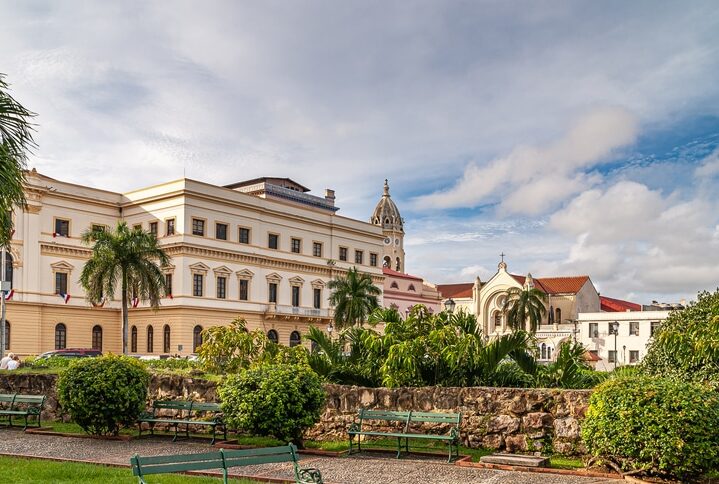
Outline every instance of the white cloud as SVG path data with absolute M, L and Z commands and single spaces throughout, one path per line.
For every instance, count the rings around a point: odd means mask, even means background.
M 618 149 L 634 142 L 638 132 L 637 118 L 624 109 L 618 108 L 596 109 L 580 118 L 562 139 L 545 147 L 520 146 L 504 157 L 496 159 L 483 166 L 473 163 L 467 166 L 462 178 L 450 189 L 419 197 L 416 202 L 420 208 L 441 208 L 474 207 L 480 204 L 500 199 L 501 212 L 512 213 L 535 214 L 541 213 L 572 195 L 600 181 L 599 175 L 583 173 L 584 170 L 609 159 Z
M 711 155 L 704 159 L 700 166 L 695 170 L 695 176 L 700 178 L 705 177 L 714 177 L 719 175 L 719 149 L 716 149 Z

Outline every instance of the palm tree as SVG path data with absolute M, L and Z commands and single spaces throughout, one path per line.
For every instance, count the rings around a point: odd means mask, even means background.
M 333 279 L 327 284 L 332 292 L 329 299 L 334 308 L 334 321 L 338 329 L 348 326 L 361 324 L 366 321 L 370 313 L 379 305 L 378 300 L 381 290 L 373 283 L 370 275 L 366 273 L 361 273 L 354 267 L 348 271 L 346 276 Z
M 160 298 L 166 294 L 165 276 L 162 269 L 169 264 L 170 259 L 160 247 L 155 236 L 139 228 L 131 230 L 125 222 L 119 222 L 114 232 L 98 229 L 85 231 L 82 235 L 82 241 L 87 245 L 93 244 L 91 257 L 84 266 L 79 280 L 90 302 L 100 303 L 105 295 L 112 296 L 119 285 L 121 291 L 122 309 L 123 354 L 127 354 L 128 332 L 128 298 L 130 289 L 142 301 L 149 301 L 152 308 L 158 308 Z
M 547 311 L 545 304 L 547 297 L 545 293 L 533 287 L 525 287 L 521 289 L 517 288 L 510 288 L 502 310 L 506 314 L 508 326 L 514 330 L 524 330 L 528 322 L 530 332 L 534 333 Z
M 12 221 L 11 214 L 14 206 L 25 206 L 25 198 L 23 189 L 24 177 L 24 170 L 28 154 L 36 145 L 32 137 L 32 125 L 29 121 L 35 114 L 27 110 L 6 92 L 9 86 L 4 80 L 4 75 L 0 73 L 0 246 L 7 246 L 10 240 L 12 232 Z

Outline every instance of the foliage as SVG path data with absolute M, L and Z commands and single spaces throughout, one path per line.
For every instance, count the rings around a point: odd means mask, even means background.
M 704 292 L 698 293 L 698 300 L 690 303 L 685 309 L 671 312 L 655 334 L 648 348 L 648 352 L 641 365 L 642 372 L 648 375 L 675 377 L 679 380 L 710 381 L 719 385 L 719 288 L 715 293 Z
M 59 356 L 50 356 L 52 357 L 44 358 L 28 357 L 23 362 L 23 367 L 35 369 L 50 369 L 67 368 L 75 359 Z
M 149 374 L 142 363 L 130 357 L 108 355 L 102 357 L 78 359 L 72 362 L 68 368 L 61 373 L 57 385 L 58 398 L 63 410 L 67 411 L 75 422 L 90 434 L 99 435 L 118 434 L 120 427 L 134 425 L 140 414 L 144 412 L 149 382 Z
M 584 349 L 579 345 L 570 345 L 559 352 L 557 361 L 547 365 L 537 363 L 534 339 L 527 333 L 520 330 L 513 333 L 486 339 L 475 316 L 465 312 L 432 314 L 423 306 L 416 306 L 404 320 L 395 309 L 378 309 L 368 317 L 370 323 L 384 325 L 383 333 L 364 327 L 352 327 L 341 331 L 335 341 L 316 328 L 311 328 L 306 338 L 316 343 L 318 351 L 309 355 L 309 365 L 323 378 L 338 383 L 368 386 L 465 386 L 482 385 L 520 387 L 531 386 L 582 388 L 594 386 L 601 380 L 600 374 L 588 367 L 584 360 Z
M 378 297 L 381 293 L 380 288 L 373 284 L 370 274 L 359 272 L 355 266 L 348 271 L 347 276 L 335 278 L 328 282 L 328 287 L 331 291 L 330 302 L 334 308 L 334 321 L 337 328 L 341 329 L 345 327 L 364 323 L 371 312 L 379 306 Z
M 29 152 L 36 147 L 32 136 L 33 126 L 29 120 L 36 115 L 25 108 L 8 93 L 9 85 L 4 81 L 5 76 L 0 73 L 0 246 L 7 246 L 11 238 L 12 230 L 12 210 L 17 206 L 24 206 L 26 202 L 23 187 L 25 179 L 24 170 Z
M 246 320 L 237 317 L 229 326 L 217 326 L 205 329 L 203 333 L 203 344 L 198 348 L 197 352 L 200 363 L 206 371 L 220 374 L 233 373 L 249 367 L 251 363 L 261 357 L 265 348 L 273 344 L 260 329 L 250 332 L 246 329 Z
M 517 288 L 510 288 L 502 310 L 506 314 L 508 326 L 515 330 L 523 330 L 528 329 L 531 333 L 535 333 L 546 311 L 545 302 L 547 299 L 547 295 L 538 289 L 526 287 L 521 289 Z M 529 328 L 525 328 L 528 322 Z
M 592 455 L 617 463 L 624 471 L 641 470 L 649 474 L 656 474 L 678 478 L 684 482 L 719 466 L 719 395 L 707 387 L 698 384 L 678 382 L 673 380 L 641 377 L 610 380 L 600 385 L 590 398 L 590 406 L 582 428 L 582 435 L 589 451 Z
M 281 364 L 261 364 L 229 377 L 218 390 L 226 420 L 229 426 L 245 430 L 255 435 L 275 437 L 285 442 L 290 440 L 301 446 L 303 432 L 319 421 L 321 411 L 324 405 L 326 397 L 321 380 L 307 365 Z
M 534 355 L 527 352 L 516 352 L 511 355 L 528 378 L 528 386 L 543 388 L 572 388 L 577 389 L 594 387 L 606 378 L 606 373 L 594 371 L 585 360 L 586 348 L 581 344 L 575 341 L 569 341 L 560 345 L 555 360 L 548 364 L 543 365 L 538 363 Z
M 158 370 L 191 370 L 200 369 L 200 362 L 191 360 L 184 358 L 164 358 L 166 359 L 146 360 L 141 360 L 144 365 L 149 369 Z
M 169 265 L 170 259 L 159 245 L 156 236 L 139 228 L 131 230 L 125 222 L 119 222 L 114 232 L 98 228 L 85 231 L 82 235 L 82 242 L 88 245 L 92 244 L 92 256 L 85 264 L 80 277 L 80 282 L 90 302 L 101 303 L 105 297 L 114 295 L 119 285 L 121 292 L 123 328 L 123 353 L 127 355 L 128 337 L 128 301 L 131 296 L 130 291 L 142 301 L 149 301 L 152 308 L 158 308 L 160 298 L 166 294 L 165 276 L 162 269 Z

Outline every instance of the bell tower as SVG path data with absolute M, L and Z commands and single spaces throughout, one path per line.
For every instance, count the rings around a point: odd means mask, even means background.
M 405 265 L 405 252 L 403 247 L 404 239 L 403 221 L 396 205 L 390 196 L 389 189 L 388 180 L 385 178 L 383 194 L 376 207 L 370 221 L 373 225 L 381 226 L 384 234 L 382 261 L 384 267 L 401 272 L 406 272 Z

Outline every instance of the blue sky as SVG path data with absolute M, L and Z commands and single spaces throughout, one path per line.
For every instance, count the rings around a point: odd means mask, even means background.
M 186 176 L 218 184 L 265 175 L 289 176 L 317 192 L 334 187 L 344 215 L 367 220 L 387 178 L 407 225 L 407 269 L 434 282 L 457 282 L 492 276 L 502 250 L 512 271 L 539 276 L 589 274 L 602 293 L 639 302 L 679 300 L 719 286 L 719 51 L 719 4 L 713 1 L 436 2 L 432 1 L 156 2 L 0 1 L 4 27 L 0 33 L 0 66 L 23 103 L 38 113 L 38 151 L 30 164 L 50 176 L 119 191 Z

